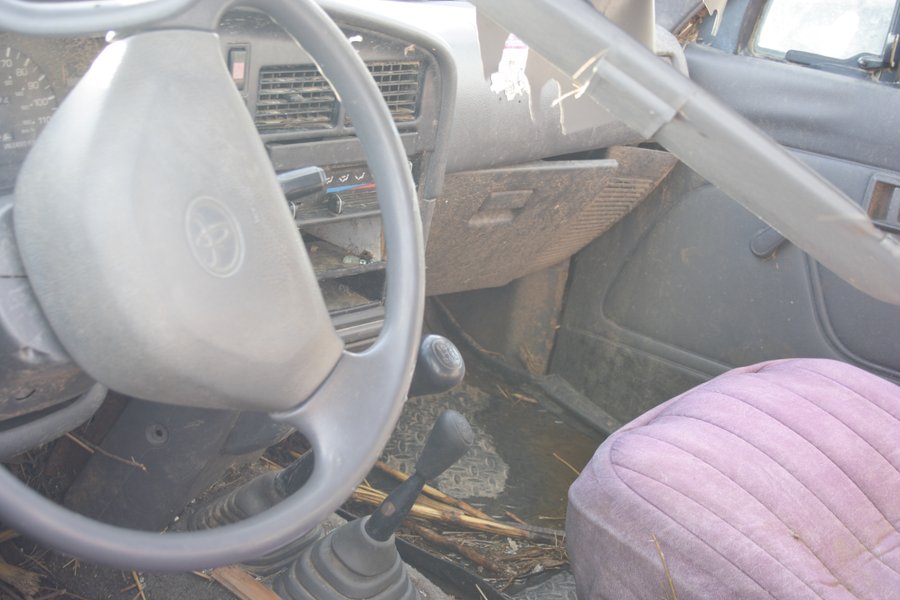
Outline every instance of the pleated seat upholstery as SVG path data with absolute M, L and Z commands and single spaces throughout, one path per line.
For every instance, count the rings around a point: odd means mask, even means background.
M 766 363 L 728 372 L 660 406 L 622 428 L 604 442 L 569 491 L 567 542 L 580 598 L 636 599 L 831 598 L 900 599 L 900 387 L 847 364 L 828 360 L 794 359 Z

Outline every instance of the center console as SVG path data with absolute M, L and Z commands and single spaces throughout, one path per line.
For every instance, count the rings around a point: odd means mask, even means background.
M 375 182 L 353 127 L 353 114 L 319 71 L 313 60 L 276 24 L 264 15 L 248 11 L 228 12 L 219 29 L 224 54 L 234 83 L 243 96 L 277 173 L 313 166 L 325 170 L 326 193 L 292 201 L 289 206 L 307 249 L 335 327 L 350 349 L 365 345 L 377 336 L 382 323 L 385 264 L 389 259 L 385 251 Z M 402 139 L 416 187 L 426 231 L 444 167 L 438 141 L 453 105 L 453 72 L 440 44 L 416 31 L 384 29 L 378 32 L 353 25 L 353 15 L 333 15 L 366 65 L 384 99 Z

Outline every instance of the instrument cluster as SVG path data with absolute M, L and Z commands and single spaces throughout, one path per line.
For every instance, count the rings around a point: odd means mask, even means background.
M 95 38 L 61 39 L 41 39 L 0 33 L 0 193 L 11 190 L 22 162 L 43 128 L 50 119 L 62 99 L 84 74 L 105 43 L 103 39 Z

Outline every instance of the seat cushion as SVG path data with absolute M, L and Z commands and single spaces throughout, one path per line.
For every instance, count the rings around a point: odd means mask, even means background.
M 828 360 L 805 359 L 776 361 L 730 371 L 662 405 L 623 427 L 602 444 L 569 492 L 567 542 L 580 598 L 587 599 L 839 598 L 900 599 L 900 387 L 850 365 Z

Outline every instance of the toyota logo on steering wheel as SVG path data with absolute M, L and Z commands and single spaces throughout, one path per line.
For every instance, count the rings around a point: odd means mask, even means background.
M 234 275 L 242 266 L 244 255 L 244 243 L 238 222 L 228 208 L 220 202 L 208 197 L 200 197 L 193 200 L 188 206 L 186 213 L 186 230 L 188 244 L 195 259 L 202 268 L 213 276 L 224 278 Z

